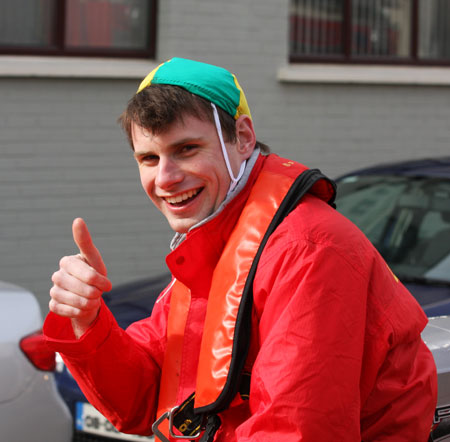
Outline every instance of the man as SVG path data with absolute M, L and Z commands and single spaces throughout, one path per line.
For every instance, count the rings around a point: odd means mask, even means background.
M 149 435 L 152 428 L 160 440 L 176 440 L 180 437 L 205 441 L 427 441 L 436 402 L 436 376 L 433 358 L 419 336 L 427 321 L 423 312 L 361 232 L 331 207 L 335 188 L 324 178 L 317 180 L 300 202 L 284 213 L 285 201 L 296 195 L 306 167 L 274 155 L 262 155 L 255 135 L 246 99 L 235 77 L 222 68 L 176 57 L 159 66 L 144 80 L 120 120 L 128 136 L 138 164 L 142 187 L 176 233 L 166 260 L 174 279 L 156 302 L 151 317 L 132 325 L 126 332 L 119 328 L 100 296 L 111 287 L 101 255 L 94 245 L 83 219 L 73 223 L 73 237 L 81 253 L 61 260 L 59 269 L 53 276 L 49 315 L 43 328 L 50 346 L 59 351 L 88 398 L 120 431 Z

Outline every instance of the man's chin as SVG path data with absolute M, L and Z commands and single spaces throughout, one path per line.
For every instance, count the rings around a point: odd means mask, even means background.
M 168 222 L 170 226 L 173 231 L 181 234 L 186 233 L 190 230 L 189 229 L 199 222 L 200 221 L 189 219 L 178 219 L 174 220 L 168 219 Z
M 191 228 L 199 223 L 210 215 L 210 211 L 202 210 L 202 211 L 191 214 L 191 216 L 176 216 L 172 213 L 163 212 L 172 230 L 178 233 L 187 233 Z

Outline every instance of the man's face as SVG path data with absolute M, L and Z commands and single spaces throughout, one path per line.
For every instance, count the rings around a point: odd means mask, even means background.
M 225 198 L 230 184 L 230 179 L 222 153 L 215 125 L 191 116 L 186 116 L 182 121 L 174 123 L 165 133 L 155 134 L 135 124 L 132 127 L 132 140 L 139 169 L 142 186 L 157 208 L 164 214 L 173 230 L 182 233 L 187 232 L 189 228 L 213 213 Z M 238 170 L 241 163 L 245 158 L 238 151 L 238 143 L 226 143 L 230 160 L 234 173 Z

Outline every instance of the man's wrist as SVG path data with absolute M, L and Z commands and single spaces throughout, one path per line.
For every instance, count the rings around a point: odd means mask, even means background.
M 71 319 L 71 322 L 74 334 L 76 338 L 76 339 L 80 339 L 91 326 L 95 321 L 97 319 L 100 308 L 99 308 L 93 318 L 89 320 L 81 320 L 74 318 Z

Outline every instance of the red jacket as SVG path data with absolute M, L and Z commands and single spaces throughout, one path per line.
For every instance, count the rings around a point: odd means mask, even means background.
M 427 321 L 419 305 L 395 277 L 372 245 L 356 227 L 319 198 L 309 195 L 282 223 L 270 238 L 262 254 L 254 282 L 254 293 L 252 349 L 257 353 L 252 372 L 249 401 L 236 399 L 228 410 L 221 414 L 222 426 L 216 436 L 216 441 L 358 441 L 426 442 L 436 403 L 436 371 L 433 358 L 419 336 Z M 80 340 L 75 340 L 68 320 L 50 313 L 45 322 L 44 331 L 51 346 L 61 354 L 89 400 L 121 431 L 148 435 L 156 413 L 159 380 L 166 346 L 167 319 L 171 294 L 170 287 L 160 295 L 150 318 L 134 324 L 125 332 L 119 328 L 104 304 L 96 321 Z M 244 189 L 211 221 L 191 231 L 186 238 L 166 259 L 173 276 L 191 289 L 192 298 L 183 339 L 182 369 L 177 396 L 178 404 L 194 391 L 202 329 L 213 271 L 225 244 L 242 210 L 251 187 L 265 160 L 260 156 Z

